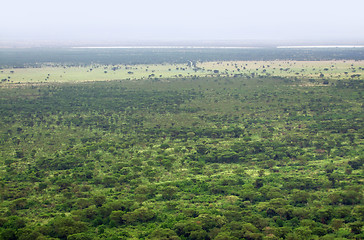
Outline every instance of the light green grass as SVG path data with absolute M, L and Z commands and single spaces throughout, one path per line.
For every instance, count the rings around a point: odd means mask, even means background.
M 227 61 L 225 62 L 211 62 L 197 63 L 198 69 L 186 64 L 126 65 L 113 65 L 115 66 L 94 65 L 78 67 L 69 67 L 49 64 L 39 68 L 28 68 L 2 69 L 0 72 L 0 79 L 3 85 L 10 83 L 39 83 L 74 82 L 99 81 L 126 80 L 153 79 L 178 78 L 188 78 L 200 76 L 232 76 L 236 74 L 250 76 L 253 74 L 256 76 L 268 76 L 295 77 L 304 79 L 315 78 L 319 78 L 320 74 L 324 74 L 324 79 L 350 79 L 352 74 L 357 74 L 364 75 L 364 61 Z M 218 73 L 213 72 L 218 69 Z

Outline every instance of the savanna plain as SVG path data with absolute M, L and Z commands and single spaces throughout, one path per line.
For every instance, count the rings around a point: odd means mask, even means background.
M 229 240 L 246 239 L 363 239 L 363 165 L 364 161 L 363 132 L 364 50 L 341 50 L 245 50 L 241 52 L 230 50 L 186 51 L 176 50 L 160 51 L 124 50 L 111 53 L 107 50 L 85 50 L 72 55 L 65 50 L 39 57 L 36 50 L 0 50 L 0 133 L 0 239 L 65 239 L 74 240 L 119 239 Z

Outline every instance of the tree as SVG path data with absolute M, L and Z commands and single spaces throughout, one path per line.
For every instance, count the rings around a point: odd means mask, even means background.
M 70 235 L 80 233 L 87 230 L 87 227 L 85 223 L 81 222 L 75 220 L 70 217 L 58 217 L 51 221 L 48 226 L 50 232 L 49 236 L 50 235 L 53 237 L 57 237 L 61 239 L 65 239 Z
M 67 239 L 68 240 L 94 240 L 95 238 L 95 236 L 89 233 L 76 233 L 78 234 L 73 234 L 68 236 Z
M 194 232 L 196 232 L 196 236 L 198 231 L 202 231 L 202 229 L 201 225 L 197 224 L 196 225 L 196 221 L 191 220 L 187 220 L 185 221 L 181 221 L 175 224 L 175 229 L 178 235 L 183 236 L 186 238 L 189 238 L 191 233 Z
M 259 179 L 256 179 L 254 184 L 255 186 L 255 188 L 259 188 L 263 187 L 264 181 L 262 178 L 257 178 Z
M 155 212 L 147 208 L 143 207 L 138 209 L 132 212 L 129 212 L 123 215 L 122 218 L 126 223 L 131 224 L 129 223 L 145 222 L 152 220 L 156 215 Z
M 93 200 L 95 204 L 97 207 L 101 207 L 106 201 L 106 197 L 102 195 L 98 195 L 100 196 L 94 196 Z
M 123 215 L 126 213 L 123 211 L 118 210 L 116 211 L 112 211 L 110 215 L 110 220 L 112 220 L 116 222 L 116 223 L 120 225 L 124 222 L 123 219 Z
M 176 233 L 176 232 L 168 228 L 163 228 L 165 229 L 157 229 L 153 231 L 150 235 L 148 239 L 153 240 L 180 240 L 180 239 Z
M 175 195 L 178 191 L 178 188 L 174 186 L 168 186 L 164 187 L 161 191 L 162 193 L 162 197 L 167 200 L 169 200 L 173 199 Z

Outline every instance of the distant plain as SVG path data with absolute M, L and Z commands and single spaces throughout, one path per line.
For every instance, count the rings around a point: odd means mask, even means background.
M 132 65 L 126 64 L 108 65 L 96 64 L 81 66 L 69 66 L 62 64 L 55 64 L 53 63 L 43 64 L 39 67 L 11 68 L 0 69 L 0 78 L 3 86 L 9 84 L 71 82 L 102 81 L 121 80 L 154 79 L 177 78 L 187 78 L 211 76 L 243 76 L 250 77 L 254 76 L 267 77 L 273 76 L 278 77 L 287 77 L 305 79 L 316 78 L 337 80 L 342 79 L 355 79 L 361 76 L 364 72 L 364 61 L 344 60 L 322 61 L 287 61 L 278 60 L 274 61 L 224 61 L 202 62 L 182 64 L 173 64 L 169 63 L 161 64 L 140 64 Z

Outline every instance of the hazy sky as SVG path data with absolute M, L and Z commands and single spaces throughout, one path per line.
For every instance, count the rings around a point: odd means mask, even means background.
M 135 0 L 131 1 L 101 0 L 97 1 L 91 0 L 6 0 L 1 3 L 0 26 L 0 41 L 84 41 L 88 42 L 99 41 L 147 41 L 164 40 L 168 41 L 203 40 L 305 40 L 324 41 L 341 40 L 364 41 L 364 0 L 254 0 L 249 1 L 243 0 Z

